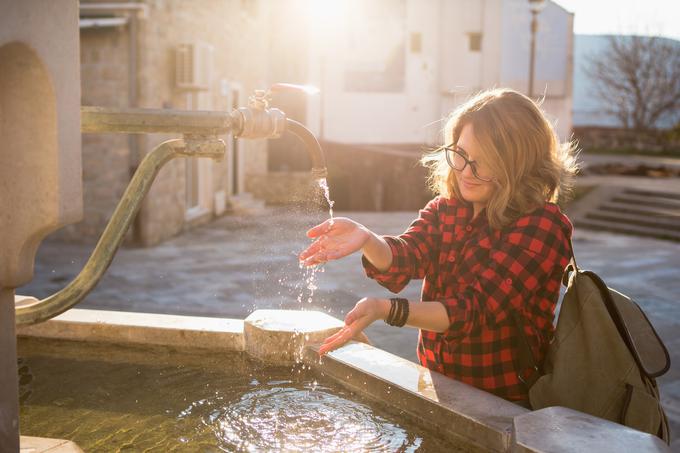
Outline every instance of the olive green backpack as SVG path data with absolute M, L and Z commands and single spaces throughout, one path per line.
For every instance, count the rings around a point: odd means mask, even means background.
M 550 344 L 542 367 L 536 366 L 525 336 L 520 336 L 519 360 L 524 370 L 532 366 L 536 372 L 528 379 L 522 379 L 529 387 L 530 405 L 535 410 L 551 406 L 563 406 L 625 425 L 657 436 L 670 444 L 668 421 L 660 402 L 659 393 L 655 378 L 664 374 L 670 367 L 669 354 L 643 311 L 632 299 L 608 287 L 595 273 L 579 269 L 573 257 L 563 279 L 567 289 L 563 299 L 554 336 Z

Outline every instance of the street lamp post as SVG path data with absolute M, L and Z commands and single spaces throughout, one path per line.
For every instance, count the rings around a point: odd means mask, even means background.
M 529 71 L 528 94 L 529 98 L 533 95 L 534 79 L 535 55 L 535 47 L 536 35 L 538 28 L 537 14 L 545 7 L 545 0 L 528 0 L 530 9 L 532 16 L 530 27 L 530 32 L 531 36 L 530 41 L 530 54 Z

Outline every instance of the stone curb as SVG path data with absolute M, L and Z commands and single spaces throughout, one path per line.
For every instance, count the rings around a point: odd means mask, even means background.
M 59 339 L 204 348 L 227 351 L 244 351 L 258 359 L 278 365 L 303 360 L 318 372 L 334 378 L 339 384 L 388 406 L 396 408 L 421 425 L 424 420 L 448 441 L 472 447 L 472 451 L 517 452 L 592 452 L 632 450 L 638 452 L 668 452 L 670 447 L 654 436 L 583 413 L 560 407 L 552 407 L 533 412 L 488 393 L 454 380 L 409 361 L 367 344 L 353 341 L 319 359 L 317 343 L 343 326 L 342 322 L 324 313 L 287 310 L 257 310 L 245 320 L 73 309 L 53 319 L 39 325 L 18 327 L 17 335 Z
M 20 451 L 23 453 L 83 453 L 83 450 L 77 446 L 74 442 L 68 440 L 45 438 L 30 436 L 20 436 Z
M 44 323 L 27 326 L 17 326 L 17 335 L 59 339 L 101 342 L 160 345 L 167 346 L 205 348 L 223 350 L 244 351 L 243 321 L 235 319 L 179 316 L 173 315 L 138 313 L 80 309 L 72 309 Z

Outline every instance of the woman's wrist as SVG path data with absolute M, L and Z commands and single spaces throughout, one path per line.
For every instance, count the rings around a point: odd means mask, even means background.
M 365 258 L 379 270 L 383 272 L 387 271 L 391 266 L 393 257 L 391 249 L 383 237 L 377 235 L 369 230 L 367 230 L 369 234 L 368 240 L 364 244 L 361 250 Z
M 383 321 L 388 317 L 391 306 L 391 304 L 390 299 L 378 298 L 377 297 L 376 302 L 376 303 L 378 307 L 378 319 L 383 320 Z

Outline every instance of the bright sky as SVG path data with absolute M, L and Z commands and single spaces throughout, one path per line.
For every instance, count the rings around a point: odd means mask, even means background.
M 630 34 L 657 35 L 680 39 L 680 0 L 552 0 L 575 15 L 574 32 L 578 34 Z

